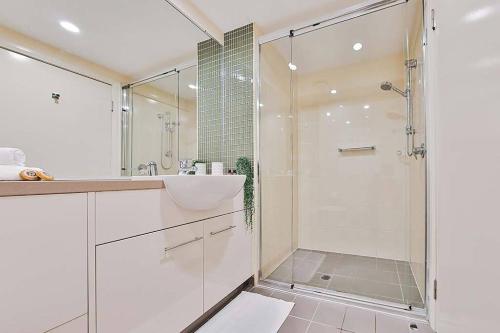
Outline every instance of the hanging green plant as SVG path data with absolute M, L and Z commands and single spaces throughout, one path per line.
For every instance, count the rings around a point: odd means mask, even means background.
M 254 202 L 254 182 L 253 175 L 254 177 L 253 169 L 253 165 L 249 158 L 243 157 L 237 158 L 236 166 L 236 170 L 237 174 L 242 175 L 246 175 L 246 179 L 244 185 L 244 198 L 245 220 L 248 230 L 253 230 L 253 219 L 255 211 Z

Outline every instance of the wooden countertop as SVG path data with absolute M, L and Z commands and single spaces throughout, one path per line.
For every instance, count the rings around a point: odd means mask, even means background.
M 79 193 L 90 192 L 113 191 L 135 190 L 156 189 L 165 188 L 162 180 L 157 179 L 147 180 L 148 179 L 133 180 L 126 178 L 124 179 L 90 180 L 67 180 L 45 181 L 0 181 L 0 197 L 5 196 L 39 195 L 44 194 Z

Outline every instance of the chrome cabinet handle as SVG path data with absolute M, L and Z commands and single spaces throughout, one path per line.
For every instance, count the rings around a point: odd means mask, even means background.
M 166 247 L 164 250 L 165 254 L 166 253 L 171 250 L 187 245 L 198 241 L 203 239 L 203 237 L 197 237 L 189 241 L 184 242 L 174 246 L 170 247 Z
M 237 226 L 232 225 L 232 226 L 226 228 L 218 231 L 212 232 L 210 232 L 210 235 L 213 236 L 218 234 L 232 229 L 236 227 Z

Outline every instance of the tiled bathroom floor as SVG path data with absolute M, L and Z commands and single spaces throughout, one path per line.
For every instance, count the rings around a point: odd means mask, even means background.
M 395 315 L 372 311 L 364 308 L 351 306 L 336 302 L 309 297 L 292 292 L 285 292 L 268 288 L 259 287 L 255 287 L 249 291 L 295 303 L 294 307 L 280 329 L 278 333 L 389 333 L 431 333 L 433 332 L 427 323 L 421 320 L 416 320 L 402 316 Z M 410 329 L 411 324 L 417 326 Z
M 293 273 L 293 283 L 316 287 L 338 292 L 354 294 L 402 304 L 408 304 L 418 308 L 423 308 L 423 303 L 408 262 L 353 255 L 298 249 L 288 258 L 270 275 L 267 279 L 288 283 L 292 282 Z

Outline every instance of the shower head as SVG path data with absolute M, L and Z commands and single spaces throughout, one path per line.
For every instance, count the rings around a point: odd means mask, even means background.
M 382 82 L 380 88 L 381 86 L 381 89 L 386 91 L 391 90 L 392 90 L 392 83 L 387 81 L 383 81 L 385 82 Z
M 392 90 L 396 92 L 402 96 L 406 98 L 408 94 L 406 91 L 403 91 L 395 87 L 394 87 L 392 83 L 388 81 L 385 81 L 381 83 L 380 88 L 385 91 L 389 91 Z

